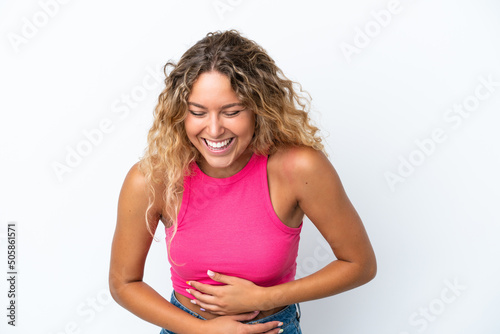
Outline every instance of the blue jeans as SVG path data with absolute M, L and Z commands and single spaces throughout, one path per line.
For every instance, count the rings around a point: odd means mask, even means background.
M 300 327 L 300 316 L 301 316 L 299 304 L 294 304 L 286 307 L 282 310 L 276 313 L 258 320 L 248 322 L 248 324 L 252 324 L 263 323 L 271 321 L 279 321 L 283 322 L 283 326 L 280 327 L 284 330 L 282 334 L 302 334 Z M 186 312 L 199 319 L 206 320 L 206 319 L 182 305 L 175 296 L 173 291 L 171 298 L 171 303 Z M 160 334 L 176 334 L 173 332 L 162 328 Z

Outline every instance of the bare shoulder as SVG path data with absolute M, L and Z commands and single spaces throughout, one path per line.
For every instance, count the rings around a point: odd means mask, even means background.
M 138 161 L 131 167 L 126 176 L 124 182 L 124 186 L 122 190 L 130 191 L 140 193 L 147 189 L 146 184 L 146 178 L 144 174 L 140 169 Z
M 121 196 L 123 195 L 127 195 L 127 197 L 132 196 L 136 200 L 143 197 L 147 198 L 149 191 L 145 174 L 141 170 L 139 166 L 139 162 L 131 167 L 126 176 L 123 184 L 121 192 Z
M 136 208 L 141 210 L 148 207 L 150 195 L 154 195 L 155 200 L 152 209 L 157 214 L 161 214 L 161 208 L 162 190 L 165 188 L 160 184 L 157 183 L 151 184 L 155 194 L 151 194 L 151 186 L 148 184 L 146 176 L 140 167 L 140 163 L 138 162 L 131 167 L 126 176 L 120 194 L 120 199 L 125 202 L 129 208 Z
M 141 170 L 140 162 L 136 162 L 130 169 L 125 179 L 125 182 L 129 185 L 137 190 L 139 190 L 144 188 L 148 185 L 147 184 L 146 176 L 142 169 Z M 154 184 L 152 185 L 156 188 L 161 187 L 161 185 L 159 184 Z M 158 180 L 158 173 L 153 172 L 153 174 Z
M 311 194 L 318 194 L 327 191 L 342 191 L 342 185 L 339 177 L 333 166 L 324 153 L 309 147 L 301 147 L 291 147 L 279 150 L 269 158 L 269 164 L 268 169 L 270 176 L 280 180 L 281 185 L 284 185 L 294 194 L 297 201 L 300 202 L 307 196 L 311 197 Z
M 270 169 L 280 171 L 280 174 L 287 178 L 296 180 L 299 177 L 310 177 L 322 172 L 330 171 L 334 170 L 332 165 L 324 153 L 309 147 L 301 146 L 294 146 L 281 149 L 274 153 L 269 159 Z

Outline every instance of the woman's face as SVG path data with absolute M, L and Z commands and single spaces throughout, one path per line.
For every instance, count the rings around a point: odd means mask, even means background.
M 249 148 L 255 129 L 255 117 L 253 111 L 246 109 L 238 98 L 231 86 L 229 78 L 215 71 L 211 71 L 200 75 L 193 85 L 188 101 L 188 112 L 185 122 L 185 127 L 188 138 L 201 154 L 202 159 L 199 163 L 201 169 L 209 176 L 221 178 L 233 175 L 243 168 L 250 158 L 252 154 Z

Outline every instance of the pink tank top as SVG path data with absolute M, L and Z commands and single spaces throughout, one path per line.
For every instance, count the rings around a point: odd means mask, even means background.
M 190 299 L 195 298 L 185 291 L 189 287 L 186 282 L 192 280 L 207 284 L 221 285 L 207 276 L 207 270 L 213 271 L 250 280 L 257 285 L 265 287 L 285 283 L 294 279 L 296 271 L 296 260 L 302 224 L 297 228 L 288 227 L 278 218 L 271 204 L 267 178 L 267 157 L 254 154 L 246 166 L 235 175 L 225 178 L 213 178 L 203 173 L 196 164 L 191 165 L 194 174 L 184 179 L 184 191 L 178 219 L 178 228 L 170 247 L 171 278 L 174 290 Z M 174 228 L 166 228 L 167 244 Z

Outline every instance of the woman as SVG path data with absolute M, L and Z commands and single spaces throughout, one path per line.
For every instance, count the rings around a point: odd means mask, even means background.
M 209 34 L 188 50 L 177 64 L 167 63 L 173 69 L 166 76 L 166 86 L 159 98 L 145 156 L 127 174 L 119 199 L 117 224 L 112 249 L 110 275 L 110 291 L 117 302 L 141 318 L 162 327 L 162 333 L 300 333 L 298 303 L 330 296 L 366 283 L 374 277 L 376 270 L 375 256 L 361 221 L 346 195 L 336 172 L 326 157 L 316 128 L 310 124 L 307 112 L 307 100 L 302 98 L 263 49 L 234 30 Z M 337 259 L 312 275 L 294 281 L 299 235 L 304 214 L 310 219 L 329 243 Z M 159 221 L 164 223 L 174 291 L 169 302 L 142 281 L 146 257 Z

